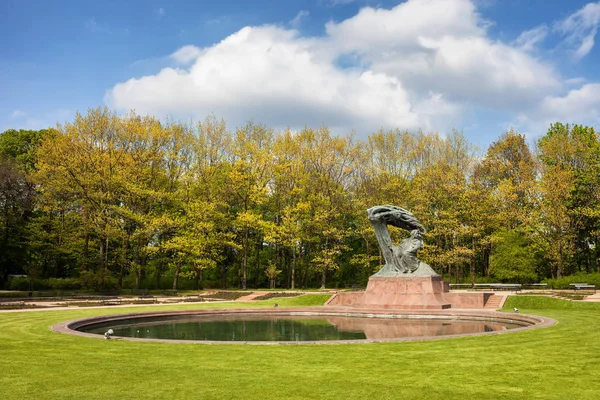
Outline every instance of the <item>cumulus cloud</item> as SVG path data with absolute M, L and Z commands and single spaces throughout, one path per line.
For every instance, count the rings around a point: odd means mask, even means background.
M 565 19 L 556 23 L 554 29 L 559 32 L 566 35 L 565 44 L 570 47 L 576 60 L 583 58 L 591 51 L 595 43 L 595 39 L 600 23 L 600 2 L 589 3 L 585 6 Z
M 193 45 L 187 45 L 182 47 L 168 57 L 178 64 L 184 65 L 188 65 L 197 59 L 202 55 L 202 49 L 199 48 Z
M 184 46 L 169 56 L 178 66 L 163 69 L 156 74 L 119 83 L 106 93 L 106 102 L 117 109 L 130 109 L 162 115 L 203 117 L 211 112 L 233 124 L 241 124 L 250 119 L 277 127 L 325 124 L 346 131 L 370 132 L 380 128 L 417 128 L 444 130 L 459 124 L 466 109 L 471 106 L 486 107 L 515 113 L 534 102 L 551 95 L 561 86 L 561 79 L 551 66 L 528 53 L 543 37 L 542 31 L 526 33 L 514 43 L 505 44 L 491 39 L 487 32 L 488 22 L 481 18 L 470 0 L 409 0 L 389 9 L 365 7 L 352 17 L 338 22 L 328 22 L 324 36 L 308 38 L 302 36 L 295 30 L 274 26 L 246 27 L 210 47 Z M 354 61 L 345 64 L 340 61 L 349 59 Z
M 348 71 L 336 69 L 331 59 L 316 58 L 312 50 L 313 40 L 299 38 L 296 32 L 271 26 L 255 28 L 246 27 L 211 48 L 205 49 L 190 69 L 166 68 L 156 75 L 135 79 L 116 85 L 108 94 L 108 102 L 120 109 L 127 109 L 133 106 L 140 111 L 158 113 L 205 115 L 212 112 L 240 124 L 249 118 L 277 126 L 295 125 L 302 126 L 307 123 L 325 123 L 339 127 L 359 125 L 364 121 L 376 120 L 382 125 L 418 127 L 419 123 L 417 115 L 411 111 L 407 95 L 399 81 L 395 78 L 369 71 Z
M 590 83 L 569 91 L 564 96 L 548 96 L 543 99 L 537 107 L 526 115 L 521 113 L 520 118 L 526 127 L 527 126 L 538 132 L 542 132 L 546 130 L 551 123 L 558 122 L 586 124 L 596 126 L 600 125 L 600 84 L 596 83 Z
M 345 51 L 357 51 L 373 70 L 394 76 L 406 83 L 408 89 L 416 93 L 427 93 L 431 90 L 445 95 L 449 101 L 474 102 L 487 107 L 504 107 L 507 102 L 517 109 L 534 98 L 559 86 L 556 75 L 551 67 L 538 61 L 520 48 L 492 41 L 487 35 L 484 21 L 479 17 L 473 4 L 467 0 L 418 0 L 403 3 L 391 9 L 364 8 L 355 16 L 340 23 L 328 23 L 327 31 L 333 41 Z

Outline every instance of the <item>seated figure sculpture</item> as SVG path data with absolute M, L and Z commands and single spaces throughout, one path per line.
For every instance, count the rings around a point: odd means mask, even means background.
M 381 251 L 386 263 L 384 267 L 372 276 L 377 277 L 394 277 L 409 276 L 414 277 L 439 276 L 429 265 L 421 261 L 417 257 L 417 251 L 423 247 L 422 235 L 426 232 L 424 228 L 412 213 L 400 207 L 389 205 L 371 207 L 367 211 L 367 215 L 374 229 Z M 410 236 L 397 245 L 393 245 L 387 224 L 410 231 Z

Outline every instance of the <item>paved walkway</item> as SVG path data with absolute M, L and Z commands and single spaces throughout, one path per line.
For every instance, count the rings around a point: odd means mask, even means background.
M 197 304 L 194 302 L 189 302 L 183 301 L 186 296 L 172 296 L 168 297 L 162 297 L 139 299 L 142 300 L 156 300 L 155 303 L 136 304 L 104 305 L 98 302 L 98 305 L 81 307 L 75 306 L 64 306 L 72 301 L 76 302 L 79 300 L 35 301 L 30 301 L 24 300 L 24 304 L 32 304 L 40 307 L 38 308 L 21 308 L 4 310 L 0 310 L 0 313 L 22 312 L 45 311 L 82 309 L 115 308 L 140 307 L 165 306 L 177 304 Z M 257 297 L 270 293 L 266 291 L 256 291 L 235 300 L 226 300 L 210 301 L 210 303 L 220 303 L 236 301 L 239 302 L 251 302 Z M 512 292 L 497 292 L 493 295 L 503 298 L 498 303 L 498 309 L 502 308 L 508 296 L 516 294 Z M 329 290 L 327 291 L 298 291 L 304 294 L 335 294 L 338 290 Z M 600 302 L 600 292 L 593 295 L 588 296 L 582 301 L 595 302 Z M 452 290 L 452 292 L 469 292 L 466 290 Z M 124 298 L 124 300 L 137 300 L 134 298 Z M 546 293 L 540 293 L 540 295 L 551 295 Z M 15 303 L 20 303 L 16 300 Z
M 73 310 L 109 308 L 111 309 L 116 308 L 143 307 L 166 306 L 172 305 L 199 304 L 198 302 L 192 302 L 178 301 L 174 299 L 174 301 L 165 301 L 153 303 L 141 304 L 102 305 L 98 302 L 98 306 L 86 306 L 82 307 L 74 306 L 62 306 L 67 302 L 63 301 L 59 303 L 47 302 L 26 302 L 26 304 L 34 304 L 40 306 L 39 308 L 24 308 L 4 310 L 0 310 L 0 313 L 21 312 L 46 311 L 67 310 Z M 219 303 L 232 302 L 229 300 L 216 300 L 207 302 L 208 303 Z M 59 306 L 53 306 L 50 304 L 62 304 Z M 161 300 L 165 300 L 168 298 L 161 298 Z
M 596 302 L 600 302 L 600 293 L 596 293 L 596 294 L 588 296 L 585 298 L 584 299 L 585 301 Z

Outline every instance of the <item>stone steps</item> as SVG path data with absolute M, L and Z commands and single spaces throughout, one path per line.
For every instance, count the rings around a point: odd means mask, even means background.
M 502 307 L 504 300 L 505 296 L 501 296 L 495 294 L 488 298 L 488 299 L 484 306 L 484 309 L 498 309 Z

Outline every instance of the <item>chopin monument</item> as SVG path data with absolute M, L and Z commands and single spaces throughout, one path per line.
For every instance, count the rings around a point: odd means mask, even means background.
M 449 285 L 429 265 L 417 259 L 417 251 L 423 247 L 422 235 L 426 233 L 425 228 L 412 213 L 400 207 L 389 205 L 380 205 L 367 209 L 367 216 L 373 227 L 385 264 L 379 271 L 370 277 L 366 290 L 362 292 L 339 293 L 329 301 L 328 305 L 381 308 L 422 309 L 444 309 L 453 307 L 468 308 L 483 308 L 491 293 L 449 293 Z M 410 231 L 410 236 L 396 245 L 392 241 L 388 227 L 389 225 Z
M 370 221 L 373 226 L 380 249 L 385 260 L 385 266 L 372 277 L 401 277 L 414 276 L 423 277 L 440 276 L 432 270 L 430 266 L 419 260 L 416 255 L 417 251 L 423 247 L 422 234 L 426 233 L 425 229 L 419 222 L 412 213 L 402 208 L 385 204 L 384 206 L 376 206 L 367 210 L 367 214 Z M 398 245 L 393 244 L 388 227 L 390 225 L 410 231 L 410 237 L 404 240 Z

